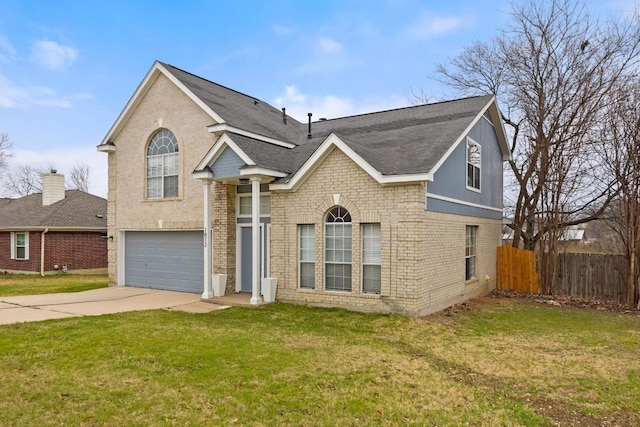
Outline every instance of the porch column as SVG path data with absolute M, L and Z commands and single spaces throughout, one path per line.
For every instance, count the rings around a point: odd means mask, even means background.
M 262 302 L 260 295 L 260 243 L 260 185 L 261 181 L 259 177 L 251 177 L 252 193 L 252 296 L 249 303 L 256 306 Z
M 212 286 L 212 274 L 213 268 L 212 264 L 213 246 L 211 228 L 211 187 L 212 179 L 203 179 L 204 189 L 204 220 L 203 243 L 204 269 L 204 288 L 202 298 L 209 299 L 213 297 Z

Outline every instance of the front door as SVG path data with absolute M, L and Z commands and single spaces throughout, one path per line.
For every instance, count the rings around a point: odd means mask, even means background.
M 252 261 L 253 257 L 252 246 L 252 226 L 239 226 L 240 233 L 239 245 L 240 261 L 239 265 L 240 287 L 239 291 L 246 292 L 252 292 Z M 260 252 L 261 256 L 260 271 L 260 278 L 266 277 L 268 264 L 267 258 L 268 256 L 268 248 L 265 248 L 265 229 L 264 224 L 260 224 Z

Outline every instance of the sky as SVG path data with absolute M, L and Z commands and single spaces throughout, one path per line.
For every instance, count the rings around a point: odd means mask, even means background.
M 77 0 L 0 0 L 0 133 L 7 133 L 14 148 L 10 166 L 52 167 L 67 175 L 75 164 L 88 164 L 91 171 L 89 192 L 107 198 L 107 155 L 96 149 L 156 59 L 264 101 L 306 123 L 308 111 L 314 119 L 338 117 L 413 105 L 416 93 L 424 93 L 433 101 L 456 98 L 456 94 L 435 80 L 435 66 L 447 63 L 475 41 L 488 41 L 509 25 L 511 6 L 510 0 L 430 0 L 252 0 L 167 1 L 163 0 Z M 590 12 L 607 17 L 632 12 L 640 0 L 588 0 Z M 8 196 L 0 187 L 0 196 Z

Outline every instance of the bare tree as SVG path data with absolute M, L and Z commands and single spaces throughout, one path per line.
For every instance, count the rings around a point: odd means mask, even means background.
M 24 165 L 14 169 L 14 171 L 6 175 L 4 185 L 5 189 L 13 195 L 21 197 L 31 194 L 41 192 L 42 186 L 42 175 L 44 169 L 28 165 Z
M 621 85 L 617 90 L 612 92 L 611 96 L 614 101 L 605 118 L 601 132 L 602 148 L 602 155 L 605 160 L 605 166 L 615 178 L 619 184 L 620 190 L 615 202 L 611 204 L 607 221 L 615 232 L 619 235 L 624 245 L 629 268 L 629 272 L 627 280 L 627 305 L 632 306 L 637 304 L 640 309 L 640 187 L 640 111 L 637 106 L 640 101 L 640 79 Z
M 83 191 L 88 192 L 89 185 L 90 179 L 90 166 L 85 163 L 76 163 L 72 168 L 69 175 L 69 180 L 70 182 L 69 189 L 75 189 Z
M 496 94 L 503 108 L 503 121 L 509 136 L 513 157 L 509 164 L 509 171 L 515 183 L 512 227 L 514 231 L 514 245 L 534 249 L 544 240 L 551 264 L 543 267 L 543 291 L 548 291 L 553 281 L 555 265 L 555 240 L 565 227 L 589 221 L 598 217 L 616 193 L 615 180 L 601 175 L 600 161 L 594 148 L 594 132 L 598 127 L 601 113 L 607 106 L 609 92 L 622 78 L 636 70 L 640 57 L 640 31 L 637 19 L 601 24 L 590 17 L 584 6 L 571 0 L 527 0 L 521 5 L 513 5 L 513 24 L 489 43 L 478 42 L 466 49 L 447 66 L 437 66 L 439 80 L 467 95 L 490 93 Z
M 12 145 L 9 138 L 8 134 L 2 132 L 0 135 L 0 170 L 7 168 L 8 164 L 8 159 L 14 155 L 11 152 Z

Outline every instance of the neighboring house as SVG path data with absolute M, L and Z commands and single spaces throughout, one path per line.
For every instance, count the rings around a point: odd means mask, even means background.
M 213 298 L 212 286 L 226 282 L 226 292 L 251 292 L 251 304 L 261 304 L 260 287 L 277 282 L 277 301 L 372 311 L 422 315 L 492 290 L 496 280 L 496 248 L 501 242 L 503 179 L 503 162 L 510 157 L 495 97 L 483 96 L 328 120 L 301 123 L 261 100 L 240 93 L 160 62 L 155 62 L 97 149 L 109 155 L 108 229 L 115 239 L 109 242 L 109 274 L 111 284 L 202 292 L 203 298 Z
M 105 199 L 77 190 L 64 190 L 64 175 L 53 173 L 43 174 L 43 186 L 42 193 L 31 194 L 17 199 L 0 198 L 0 272 L 35 273 L 43 274 L 56 272 L 79 271 L 105 272 L 107 267 L 107 244 L 106 240 L 107 222 L 106 215 L 107 203 Z

